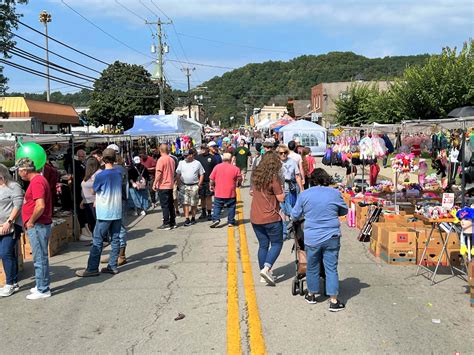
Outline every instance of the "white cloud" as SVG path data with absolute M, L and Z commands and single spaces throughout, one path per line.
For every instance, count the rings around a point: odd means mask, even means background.
M 396 27 L 406 30 L 426 31 L 441 26 L 446 29 L 452 26 L 459 26 L 469 28 L 473 31 L 472 19 L 474 15 L 474 6 L 472 0 L 456 0 L 454 5 L 451 0 L 363 0 L 359 1 L 351 0 L 296 0 L 292 1 L 280 0 L 266 1 L 246 0 L 142 0 L 152 11 L 164 17 L 153 4 L 157 4 L 171 18 L 202 20 L 216 19 L 229 21 L 234 23 L 275 24 L 278 20 L 283 24 L 297 23 L 301 21 L 305 21 L 332 26 L 367 27 Z M 107 16 L 120 17 L 134 23 L 143 23 L 140 19 L 125 10 L 117 4 L 116 0 L 64 0 L 70 5 L 86 11 L 91 16 Z M 137 0 L 120 0 L 118 1 L 143 17 L 153 19 L 154 15 Z M 61 0 L 48 0 L 52 2 L 61 3 Z

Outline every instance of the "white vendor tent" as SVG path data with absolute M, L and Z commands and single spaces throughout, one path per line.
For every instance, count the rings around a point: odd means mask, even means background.
M 163 136 L 171 136 L 175 135 L 178 136 L 185 135 L 190 136 L 198 145 L 202 142 L 201 133 L 202 131 L 201 124 L 175 115 L 146 115 L 142 116 L 134 116 L 134 126 L 125 132 L 126 134 L 142 136 L 156 137 Z
M 257 123 L 256 126 L 259 129 L 268 129 L 271 124 L 275 122 L 267 118 L 265 118 L 265 119 Z
M 299 120 L 282 127 L 279 131 L 283 136 L 283 141 L 286 145 L 290 141 L 294 140 L 298 137 L 300 144 L 311 148 L 312 155 L 322 156 L 325 153 L 327 144 L 327 130 L 323 127 L 315 123 L 304 120 Z

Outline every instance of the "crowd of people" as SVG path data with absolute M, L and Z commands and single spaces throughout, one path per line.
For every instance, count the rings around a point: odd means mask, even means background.
M 275 277 L 272 270 L 283 246 L 284 240 L 289 238 L 287 225 L 290 220 L 304 218 L 305 244 L 308 262 L 307 280 L 308 291 L 305 297 L 308 303 L 315 303 L 319 288 L 320 262 L 324 264 L 326 279 L 326 292 L 330 297 L 330 311 L 344 310 L 344 305 L 337 299 L 338 289 L 337 266 L 340 234 L 338 217 L 348 213 L 339 191 L 329 187 L 332 178 L 323 170 L 317 168 L 309 148 L 301 146 L 298 141 L 291 141 L 286 145 L 269 138 L 256 137 L 253 141 L 256 152 L 252 154 L 249 146 L 253 143 L 244 137 L 227 136 L 209 140 L 199 146 L 200 152 L 190 145 L 179 158 L 171 153 L 168 144 L 160 144 L 155 153 L 156 159 L 142 150 L 132 158 L 131 163 L 126 167 L 117 145 L 111 144 L 104 151 L 96 150 L 87 155 L 83 149 L 76 152 L 77 159 L 73 160 L 75 175 L 81 182 L 76 184 L 77 215 L 81 229 L 80 240 L 90 242 L 91 246 L 86 269 L 75 272 L 78 277 L 98 276 L 100 272 L 116 275 L 120 266 L 126 263 L 127 233 L 124 222 L 126 213 L 131 209 L 135 215 L 146 215 L 149 209 L 160 205 L 162 214 L 161 232 L 178 228 L 178 218 L 183 217 L 182 227 L 190 227 L 200 221 L 209 223 L 211 229 L 220 225 L 223 210 L 227 208 L 227 224 L 230 228 L 236 224 L 236 188 L 246 185 L 249 166 L 252 173 L 247 183 L 252 197 L 250 220 L 259 243 L 258 256 L 261 281 L 275 286 Z M 51 190 L 44 172 L 37 171 L 33 161 L 25 157 L 16 162 L 15 169 L 21 179 L 30 182 L 25 193 L 12 178 L 7 168 L 0 164 L 0 197 L 7 196 L 0 200 L 0 252 L 8 282 L 0 291 L 0 296 L 9 296 L 19 289 L 15 245 L 22 227 L 27 234 L 33 251 L 36 287 L 30 290 L 28 300 L 51 297 L 48 254 L 48 241 L 51 230 L 52 206 Z M 108 242 L 112 248 L 108 257 L 102 257 L 104 242 Z M 107 265 L 100 269 L 101 262 Z

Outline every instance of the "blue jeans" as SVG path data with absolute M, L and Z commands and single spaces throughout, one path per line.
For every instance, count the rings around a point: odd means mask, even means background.
M 96 226 L 93 233 L 92 245 L 90 251 L 87 267 L 87 271 L 92 272 L 97 272 L 99 268 L 101 255 L 103 247 L 103 241 L 109 234 L 111 241 L 111 251 L 108 267 L 113 270 L 117 269 L 117 262 L 119 253 L 120 245 L 121 220 L 97 220 Z
M 138 190 L 134 188 L 130 188 L 129 192 L 134 203 L 134 205 L 135 209 L 139 209 L 146 210 L 149 208 L 149 195 L 148 190 L 144 189 L 140 190 Z
M 212 217 L 213 221 L 219 221 L 220 217 L 221 211 L 225 205 L 228 207 L 228 224 L 235 224 L 236 201 L 236 198 L 220 198 L 216 197 L 214 198 L 213 209 L 213 215 Z
M 307 261 L 307 269 L 306 276 L 308 291 L 313 294 L 319 294 L 320 263 L 322 257 L 326 276 L 326 294 L 330 296 L 337 296 L 339 289 L 339 281 L 337 268 L 338 264 L 338 256 L 340 248 L 340 236 L 333 236 L 333 237 L 314 247 L 306 245 L 305 246 Z
M 48 244 L 51 234 L 51 225 L 40 224 L 36 223 L 33 227 L 27 230 L 27 234 L 29 239 L 32 250 L 32 254 L 35 272 L 36 287 L 39 292 L 44 293 L 50 291 L 50 276 L 49 267 L 48 248 Z
M 285 198 L 284 202 L 280 203 L 280 207 L 283 212 L 286 216 L 290 216 L 293 208 L 296 203 L 297 195 L 297 193 L 292 193 L 288 191 L 285 191 Z M 286 239 L 288 233 L 287 230 L 287 221 L 283 219 L 283 238 Z
M 258 259 L 260 270 L 266 266 L 270 268 L 273 266 L 281 251 L 283 244 L 282 225 L 282 221 L 272 223 L 264 224 L 252 224 L 252 226 L 259 242 Z
M 17 243 L 17 238 L 15 238 L 15 233 L 11 233 L 6 235 L 0 236 L 0 258 L 2 259 L 3 267 L 6 277 L 6 285 L 12 285 L 18 283 L 18 266 Z
M 119 236 L 120 244 L 120 248 L 125 248 L 127 244 L 126 240 L 127 232 L 125 225 L 126 211 L 127 201 L 122 201 L 122 216 L 120 229 Z

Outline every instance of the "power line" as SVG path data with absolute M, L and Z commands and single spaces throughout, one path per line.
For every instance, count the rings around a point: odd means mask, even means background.
M 48 36 L 32 27 L 26 24 L 19 20 L 15 21 L 35 32 L 57 43 L 62 45 L 67 48 L 96 61 L 108 66 L 110 63 L 105 62 L 79 50 L 68 45 L 63 42 L 51 37 L 52 36 Z
M 149 58 L 153 58 L 152 57 L 130 46 L 126 43 L 106 31 L 92 21 L 87 18 L 72 7 L 63 0 L 61 0 L 62 3 L 72 11 L 82 18 L 90 24 L 112 39 L 133 51 L 139 54 Z
M 289 54 L 293 55 L 298 54 L 296 55 L 301 55 L 304 53 L 298 53 L 286 51 L 267 48 L 252 46 L 247 45 L 228 42 L 212 39 L 202 37 L 194 35 L 183 33 L 178 33 L 179 35 L 187 37 L 201 40 L 211 42 L 218 43 L 226 45 L 240 47 L 258 50 L 274 52 Z
M 90 67 L 84 65 L 69 58 L 63 56 L 55 52 L 48 49 L 49 53 L 50 53 L 60 58 L 68 61 L 72 63 L 99 74 L 101 74 L 101 72 Z M 33 45 L 38 48 L 43 49 L 41 50 L 46 50 L 46 48 L 35 43 L 19 35 L 8 30 L 6 30 L 14 36 L 17 37 L 22 40 Z
M 22 58 L 30 61 L 44 66 L 48 66 L 52 69 L 63 73 L 72 76 L 79 78 L 79 79 L 86 80 L 90 82 L 94 82 L 97 78 L 92 77 L 70 69 L 62 66 L 50 61 L 48 61 L 42 58 L 32 54 L 19 48 L 13 48 L 8 51 L 11 53 Z
M 45 78 L 48 77 L 46 74 L 38 71 L 18 64 L 13 62 L 8 61 L 4 59 L 0 59 L 0 63 L 11 66 L 12 67 L 32 74 L 41 77 Z M 49 75 L 50 80 L 65 84 L 82 89 L 93 90 L 93 89 L 84 85 L 82 85 L 78 83 L 72 82 L 68 80 L 60 78 L 55 76 Z

